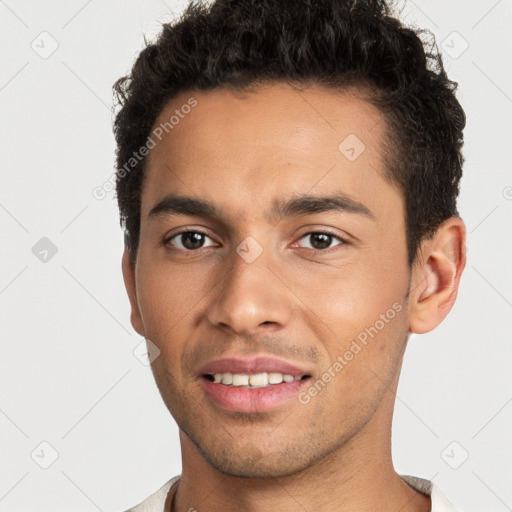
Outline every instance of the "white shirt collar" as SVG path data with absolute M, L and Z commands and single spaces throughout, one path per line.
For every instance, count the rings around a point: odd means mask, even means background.
M 421 478 L 408 475 L 400 475 L 403 480 L 404 480 L 412 487 L 416 490 L 428 496 L 430 496 L 432 505 L 431 512 L 458 512 L 449 501 L 445 497 L 437 485 L 435 485 L 432 481 Z

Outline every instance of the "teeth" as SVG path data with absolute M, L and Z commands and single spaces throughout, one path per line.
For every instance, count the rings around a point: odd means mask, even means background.
M 233 375 L 230 373 L 224 373 L 226 374 L 221 374 L 221 380 L 222 384 L 227 385 L 231 385 L 233 381 Z M 215 380 L 215 377 L 214 378 Z
M 282 382 L 283 380 L 283 374 L 279 373 L 269 373 L 268 376 L 268 380 L 270 384 L 278 384 Z
M 247 375 L 238 374 L 234 374 L 232 380 L 232 385 L 235 386 L 245 386 L 249 385 L 249 376 Z
M 269 382 L 268 374 L 266 373 L 261 373 L 257 374 L 254 374 L 249 377 L 249 384 L 252 386 L 260 387 L 267 386 Z
M 230 386 L 251 388 L 266 387 L 270 385 L 283 383 L 281 382 L 289 383 L 302 378 L 301 376 L 293 377 L 292 375 L 273 372 L 268 373 L 263 371 L 262 373 L 252 374 L 251 375 L 226 373 L 218 374 L 213 374 L 213 382 L 216 383 Z

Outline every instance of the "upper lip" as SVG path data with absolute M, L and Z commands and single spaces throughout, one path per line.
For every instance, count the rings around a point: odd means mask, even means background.
M 200 370 L 200 375 L 228 373 L 239 374 L 251 374 L 267 372 L 268 373 L 278 373 L 291 375 L 295 377 L 299 376 L 310 375 L 308 371 L 300 368 L 286 361 L 266 356 L 259 356 L 255 357 L 232 357 L 214 360 L 207 363 Z

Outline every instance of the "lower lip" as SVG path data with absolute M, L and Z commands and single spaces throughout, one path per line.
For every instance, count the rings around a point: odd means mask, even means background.
M 260 388 L 247 388 L 232 386 L 228 386 L 212 382 L 203 376 L 202 381 L 205 391 L 213 400 L 218 405 L 228 410 L 249 413 L 261 412 L 271 410 L 286 401 L 296 396 L 304 386 L 308 385 L 309 378 L 288 383 L 284 382 Z

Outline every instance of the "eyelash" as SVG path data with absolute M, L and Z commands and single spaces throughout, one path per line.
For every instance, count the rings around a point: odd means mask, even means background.
M 349 243 L 346 239 L 326 230 L 316 230 L 307 232 L 300 236 L 297 242 L 292 243 L 296 244 L 302 239 L 313 234 L 323 234 L 338 240 L 340 243 L 330 248 L 324 249 L 305 248 L 316 252 L 325 254 L 335 250 L 339 246 L 348 245 Z M 199 229 L 185 229 L 185 230 L 178 232 L 167 238 L 162 243 L 162 245 L 168 248 L 171 241 L 181 235 L 188 233 L 196 233 L 211 238 L 206 232 Z M 189 253 L 200 251 L 203 247 L 196 249 L 183 249 L 175 247 L 171 247 L 171 249 Z

